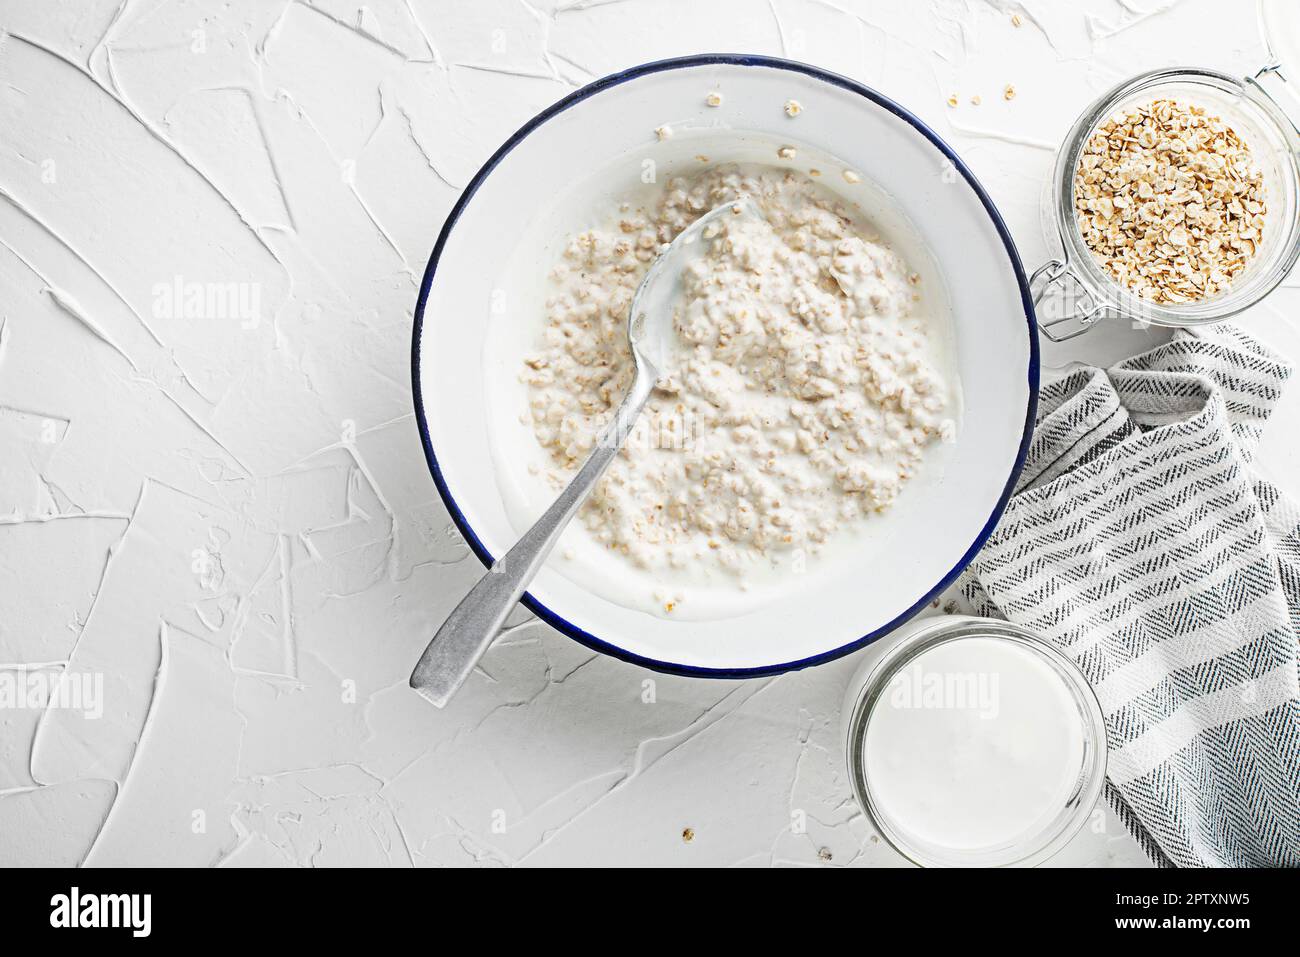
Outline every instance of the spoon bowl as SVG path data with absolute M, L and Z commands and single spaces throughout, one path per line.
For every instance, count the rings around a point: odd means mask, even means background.
M 673 331 L 673 304 L 681 295 L 681 277 L 686 268 L 707 250 L 709 241 L 717 235 L 727 220 L 756 222 L 766 222 L 750 197 L 743 196 L 708 211 L 688 226 L 660 251 L 636 290 L 629 310 L 628 340 L 639 374 L 644 364 L 658 377 L 669 369 L 677 341 Z

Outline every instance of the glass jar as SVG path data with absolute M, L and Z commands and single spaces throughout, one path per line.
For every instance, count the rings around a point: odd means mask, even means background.
M 1152 71 L 1121 83 L 1094 102 L 1075 122 L 1057 155 L 1051 188 L 1050 208 L 1062 250 L 1061 256 L 1042 265 L 1031 275 L 1030 284 L 1036 306 L 1054 304 L 1057 314 L 1044 322 L 1040 314 L 1039 329 L 1055 343 L 1087 332 L 1098 319 L 1117 316 L 1155 325 L 1188 327 L 1221 321 L 1255 304 L 1277 286 L 1300 257 L 1300 129 L 1273 94 L 1286 86 L 1278 65 L 1273 64 L 1244 79 L 1206 69 L 1180 68 Z M 1203 107 L 1233 128 L 1247 143 L 1263 174 L 1267 207 L 1263 239 L 1243 273 L 1226 293 L 1186 304 L 1158 304 L 1134 294 L 1110 277 L 1087 247 L 1077 221 L 1074 199 L 1074 175 L 1090 136 L 1107 118 L 1155 99 L 1171 99 Z
M 1010 622 L 947 614 L 911 621 L 869 651 L 845 694 L 843 728 L 849 778 L 857 800 L 872 828 L 903 856 L 919 866 L 1034 866 L 1047 860 L 1069 842 L 1097 806 L 1106 774 L 1106 731 L 1101 709 L 1088 683 L 1075 664 L 1041 638 Z M 1005 642 L 1028 653 L 1042 668 L 1038 669 L 1048 682 L 1059 681 L 1063 708 L 1076 710 L 1080 741 L 1072 743 L 1078 766 L 1068 765 L 1067 787 L 1057 792 L 1062 799 L 1007 838 L 985 845 L 956 847 L 924 838 L 920 828 L 911 825 L 881 799 L 884 782 L 874 782 L 868 771 L 868 747 L 873 718 L 889 693 L 898 694 L 895 681 L 910 682 L 907 669 L 926 653 L 946 643 L 966 641 L 973 638 Z M 953 789 L 964 786 L 961 781 L 953 780 Z

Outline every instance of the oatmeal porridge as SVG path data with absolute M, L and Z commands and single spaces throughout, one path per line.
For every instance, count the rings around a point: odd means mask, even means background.
M 647 201 L 617 204 L 605 224 L 571 235 L 549 278 L 542 337 L 519 371 L 528 404 L 524 416 L 547 460 L 533 467 L 556 492 L 570 480 L 629 387 L 634 373 L 625 331 L 632 295 L 660 248 L 706 211 L 745 194 L 756 202 L 764 221 L 725 218 L 705 238 L 706 247 L 684 272 L 673 322 L 677 357 L 663 373 L 635 431 L 579 514 L 587 532 L 602 549 L 635 568 L 654 572 L 684 568 L 715 570 L 742 588 L 758 569 L 813 561 L 829 540 L 890 510 L 935 445 L 954 435 L 956 385 L 941 359 L 931 318 L 921 306 L 920 277 L 870 227 L 860 211 L 800 172 L 753 165 L 721 165 L 669 180 Z M 666 592 L 658 596 L 662 611 L 672 613 L 678 598 Z

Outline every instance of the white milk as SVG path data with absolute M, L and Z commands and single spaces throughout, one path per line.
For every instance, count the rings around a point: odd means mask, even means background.
M 949 848 L 972 850 L 1016 840 L 1057 815 L 1076 787 L 1083 758 L 1083 723 L 1067 684 L 1032 651 L 996 638 L 960 638 L 924 652 L 893 678 L 867 724 L 866 749 L 867 780 L 882 812 L 917 839 Z
M 1033 645 L 994 634 L 970 634 L 977 620 L 957 618 L 909 628 L 923 642 L 939 628 L 965 627 L 964 634 L 926 646 L 884 682 L 866 719 L 858 756 L 872 818 L 907 854 L 929 862 L 972 863 L 971 855 L 992 854 L 1004 863 L 1030 856 L 1062 835 L 1065 817 L 1076 827 L 1092 806 L 1080 807 L 1100 788 L 1098 722 L 1080 675 L 1074 684 Z

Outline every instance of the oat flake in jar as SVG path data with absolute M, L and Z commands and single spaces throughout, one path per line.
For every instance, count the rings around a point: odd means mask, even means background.
M 1145 73 L 1120 84 L 1093 103 L 1073 125 L 1056 157 L 1048 212 L 1060 241 L 1061 255 L 1034 270 L 1030 283 L 1043 335 L 1058 343 L 1086 332 L 1100 319 L 1116 316 L 1161 326 L 1193 326 L 1221 321 L 1257 303 L 1283 280 L 1300 255 L 1300 26 L 1300 5 L 1291 0 L 1263 0 L 1259 8 L 1270 62 L 1247 79 L 1200 68 L 1174 68 Z

